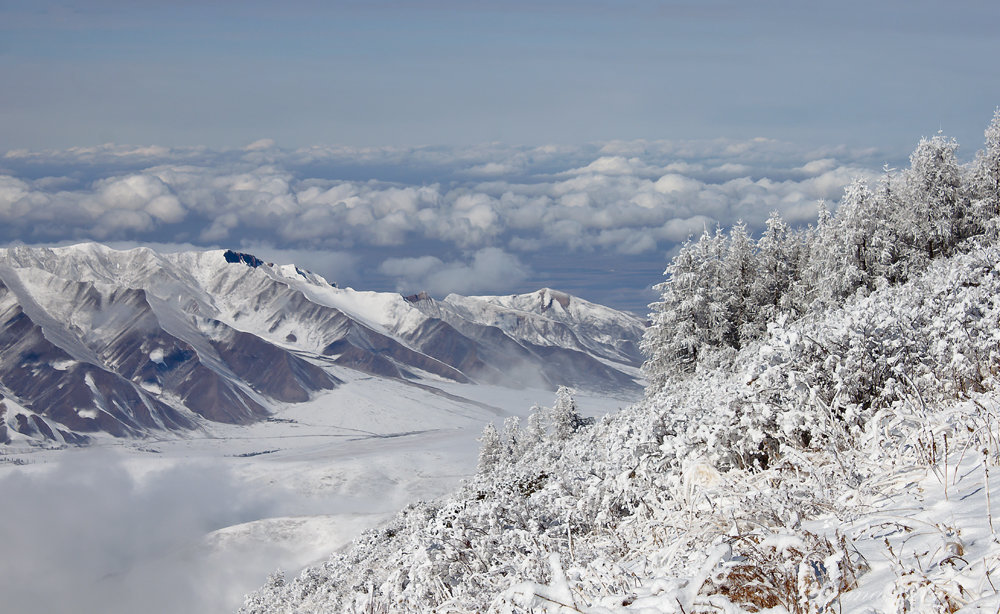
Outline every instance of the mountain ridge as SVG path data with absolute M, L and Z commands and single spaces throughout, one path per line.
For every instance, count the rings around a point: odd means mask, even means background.
M 458 297 L 412 301 L 398 294 L 343 289 L 293 265 L 276 265 L 233 250 L 162 253 L 143 247 L 119 251 L 94 242 L 54 248 L 14 247 L 0 250 L 0 392 L 16 402 L 21 410 L 5 412 L 6 433 L 58 443 L 80 444 L 96 433 L 138 438 L 155 431 L 190 431 L 215 422 L 245 424 L 266 418 L 279 404 L 301 402 L 342 383 L 339 368 L 428 385 L 438 381 L 550 388 L 568 384 L 586 389 L 638 389 L 640 357 L 635 349 L 645 327 L 641 319 L 546 288 L 530 294 L 505 297 Z

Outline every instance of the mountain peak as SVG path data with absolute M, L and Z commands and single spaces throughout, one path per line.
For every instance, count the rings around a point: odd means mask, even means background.
M 232 250 L 226 250 L 223 255 L 225 259 L 228 263 L 242 263 L 252 268 L 256 268 L 265 264 L 263 261 L 249 253 L 236 252 Z
M 559 304 L 564 310 L 569 308 L 572 297 L 566 293 L 548 288 L 542 288 L 536 292 L 540 300 L 540 311 L 544 313 L 553 307 L 553 304 Z

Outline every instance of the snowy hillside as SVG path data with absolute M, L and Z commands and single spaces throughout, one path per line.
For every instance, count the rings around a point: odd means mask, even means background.
M 1000 539 L 991 496 L 1000 486 L 1000 392 L 1000 240 L 1000 109 L 986 132 L 988 146 L 964 167 L 955 160 L 956 143 L 939 136 L 921 141 L 903 172 L 888 172 L 876 191 L 857 181 L 834 216 L 822 209 L 817 226 L 795 231 L 774 215 L 763 237 L 754 243 L 741 226 L 705 235 L 682 249 L 670 266 L 643 342 L 651 384 L 643 401 L 591 424 L 579 418 L 570 392 L 561 389 L 552 408 L 537 408 L 526 421 L 483 430 L 478 474 L 449 497 L 414 505 L 292 580 L 277 572 L 262 589 L 246 598 L 243 614 L 287 612 L 722 612 L 996 612 L 999 608 Z
M 554 389 L 560 384 L 605 391 L 639 391 L 637 346 L 645 324 L 633 316 L 560 294 L 572 311 L 527 312 L 515 307 L 497 307 L 504 299 L 482 298 L 456 306 L 450 301 L 408 300 L 400 295 L 338 288 L 317 275 L 290 265 L 272 265 L 247 254 L 223 250 L 160 254 L 145 248 L 122 251 L 91 243 L 53 249 L 18 247 L 0 250 L 0 392 L 19 407 L 4 412 L 5 437 L 73 444 L 86 443 L 95 433 L 135 438 L 158 432 L 188 432 L 216 423 L 245 424 L 264 419 L 287 403 L 301 403 L 339 386 L 355 372 L 432 387 L 451 382 Z
M 819 320 L 770 329 L 767 339 L 741 353 L 731 372 L 701 372 L 562 440 L 524 427 L 501 434 L 502 452 L 460 491 L 446 499 L 414 505 L 386 525 L 365 535 L 349 550 L 287 582 L 277 579 L 247 600 L 244 612 L 373 611 L 701 612 L 783 607 L 780 611 L 911 612 L 955 612 L 962 603 L 994 611 L 1000 602 L 987 577 L 1000 565 L 1000 546 L 990 525 L 990 493 L 1000 488 L 999 399 L 993 392 L 965 393 L 944 386 L 961 356 L 978 355 L 993 365 L 1000 336 L 1000 250 L 992 247 L 942 262 L 914 282 L 853 301 Z M 812 380 L 829 376 L 831 389 L 846 389 L 854 380 L 844 369 L 855 357 L 817 358 L 812 351 L 867 332 L 873 319 L 893 340 L 900 323 L 922 323 L 897 344 L 873 340 L 883 359 L 918 387 L 898 400 L 871 404 L 865 422 L 852 425 L 834 420 Z M 763 450 L 753 431 L 779 436 L 780 455 L 763 469 L 740 463 Z M 951 334 L 971 335 L 974 344 L 960 344 L 947 333 L 954 312 L 977 304 L 981 313 Z M 816 438 L 810 447 L 795 446 L 796 427 L 810 420 Z M 994 377 L 987 374 L 977 387 L 993 389 Z M 958 357 L 938 350 L 947 346 L 963 348 Z M 769 410 L 773 426 L 761 422 Z

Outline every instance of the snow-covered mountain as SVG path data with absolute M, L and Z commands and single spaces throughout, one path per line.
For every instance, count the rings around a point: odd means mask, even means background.
M 0 250 L 0 394 L 3 398 L 0 442 L 18 435 L 72 443 L 84 442 L 90 432 L 133 437 L 156 431 L 190 430 L 208 422 L 242 424 L 264 419 L 280 404 L 301 402 L 341 384 L 346 369 L 426 386 L 439 382 L 485 383 L 513 387 L 555 387 L 563 384 L 591 390 L 638 389 L 639 341 L 645 328 L 642 319 L 548 289 L 512 297 L 447 297 L 443 302 L 426 297 L 343 289 L 293 265 L 272 265 L 247 254 L 223 250 L 161 254 L 145 248 L 121 251 L 91 243 L 59 248 L 18 247 Z

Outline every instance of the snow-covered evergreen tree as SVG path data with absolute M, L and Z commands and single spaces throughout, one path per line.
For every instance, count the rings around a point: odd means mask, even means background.
M 641 348 L 647 358 L 642 368 L 654 386 L 660 384 L 674 372 L 693 367 L 701 341 L 699 334 L 700 322 L 706 309 L 705 298 L 700 292 L 698 252 L 690 240 L 683 245 L 665 271 L 667 280 L 653 287 L 660 293 L 660 301 L 651 304 L 650 325 L 645 332 L 641 344 Z
M 527 422 L 527 427 L 521 434 L 519 450 L 521 454 L 527 454 L 533 451 L 538 451 L 544 444 L 547 434 L 547 423 L 544 410 L 538 405 L 534 405 L 530 411 Z
M 909 232 L 908 236 L 910 247 L 916 252 L 912 257 L 923 260 L 951 253 L 953 247 L 971 233 L 969 210 L 961 187 L 961 173 L 956 155 L 958 145 L 954 140 L 938 135 L 929 139 L 922 139 L 910 158 L 911 167 L 906 174 L 907 199 L 905 219 Z
M 725 282 L 727 278 L 727 239 L 719 228 L 713 233 L 706 229 L 696 243 L 686 242 L 666 270 L 667 280 L 655 287 L 661 294 L 661 300 L 650 305 L 652 325 L 647 329 L 641 345 L 648 357 L 644 370 L 654 384 L 676 373 L 692 370 L 702 348 L 720 347 L 734 338 L 730 316 L 733 301 L 729 294 L 730 289 Z
M 753 290 L 753 294 L 758 315 L 753 336 L 756 338 L 763 334 L 766 324 L 790 307 L 786 298 L 796 277 L 797 255 L 795 243 L 795 235 L 787 224 L 775 210 L 768 218 L 765 229 L 757 244 L 758 275 Z
M 723 274 L 725 293 L 727 304 L 727 315 L 723 340 L 725 344 L 737 349 L 741 347 L 744 339 L 748 337 L 748 328 L 753 329 L 758 318 L 756 306 L 753 300 L 753 292 L 758 266 L 755 245 L 744 223 L 740 220 L 730 230 Z
M 849 296 L 860 288 L 870 291 L 874 289 L 881 272 L 880 257 L 883 247 L 880 243 L 880 227 L 885 218 L 879 210 L 879 201 L 864 180 L 856 179 L 846 188 L 838 213 L 838 218 L 835 232 L 840 238 L 839 248 L 832 264 L 832 275 L 828 277 L 829 287 L 836 299 L 841 300 Z
M 985 146 L 978 153 L 971 170 L 969 181 L 969 193 L 973 201 L 972 208 L 979 225 L 993 237 L 1000 236 L 1000 166 L 1000 107 L 998 107 L 991 122 L 985 131 Z
M 556 399 L 551 411 L 551 436 L 554 441 L 566 441 L 584 422 L 578 411 L 575 401 L 573 397 L 574 393 L 573 389 L 561 385 L 556 392 Z
M 477 468 L 480 473 L 485 473 L 491 471 L 501 463 L 504 455 L 504 451 L 500 436 L 495 427 L 492 423 L 487 423 L 484 428 L 481 436 L 478 441 L 480 442 L 480 449 Z
M 503 431 L 500 435 L 506 458 L 515 458 L 521 454 L 524 447 L 520 430 L 520 418 L 517 416 L 509 416 L 504 421 Z

